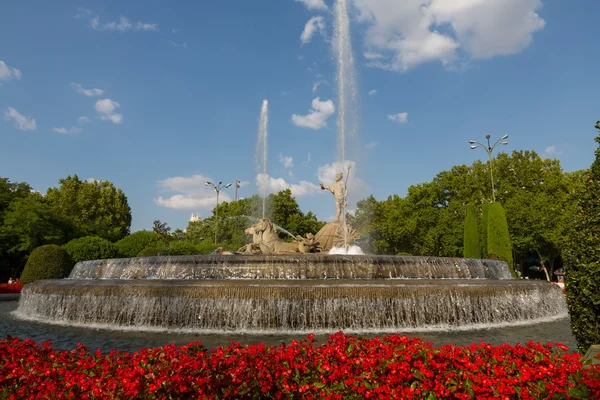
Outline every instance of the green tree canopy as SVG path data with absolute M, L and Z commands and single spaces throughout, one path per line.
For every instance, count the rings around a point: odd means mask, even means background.
M 76 230 L 78 236 L 98 236 L 111 241 L 116 241 L 126 236 L 129 232 L 131 221 L 131 211 L 126 197 L 122 190 L 115 188 L 111 182 L 105 181 L 81 181 L 76 174 L 59 181 L 61 187 L 48 189 L 46 197 L 51 204 L 57 209 L 58 214 L 70 222 Z

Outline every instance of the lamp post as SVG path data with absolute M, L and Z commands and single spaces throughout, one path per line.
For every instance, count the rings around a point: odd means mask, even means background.
M 217 240 L 218 220 L 218 215 L 219 195 L 220 191 L 225 188 L 229 188 L 232 184 L 230 183 L 223 185 L 223 181 L 219 181 L 216 185 L 209 181 L 205 183 L 205 186 L 211 186 L 216 191 L 217 197 L 217 202 L 215 210 L 215 244 L 217 244 Z
M 235 183 L 235 196 L 234 201 L 237 201 L 238 199 L 238 188 L 242 187 L 241 186 L 240 184 L 241 182 L 240 180 L 236 178 Z
M 493 160 L 492 153 L 495 148 L 499 145 L 506 145 L 509 143 L 504 139 L 508 139 L 508 135 L 505 135 L 494 143 L 493 145 L 490 145 L 490 136 L 488 133 L 486 136 L 487 142 L 487 146 L 481 143 L 477 142 L 473 140 L 469 140 L 470 146 L 471 149 L 482 148 L 487 152 L 489 159 L 490 167 L 490 171 L 492 190 L 492 199 L 495 203 L 495 193 L 493 173 Z

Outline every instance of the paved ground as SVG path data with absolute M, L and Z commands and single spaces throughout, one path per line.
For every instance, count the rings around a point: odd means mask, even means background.
M 18 293 L 10 293 L 8 294 L 0 294 L 0 301 L 14 301 L 19 299 L 20 294 Z

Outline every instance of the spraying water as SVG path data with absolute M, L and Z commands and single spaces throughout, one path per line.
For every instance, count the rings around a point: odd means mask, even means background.
M 356 104 L 357 92 L 356 75 L 354 65 L 354 60 L 351 43 L 350 26 L 348 11 L 348 0 L 336 0 L 334 8 L 335 19 L 334 26 L 334 31 L 333 50 L 337 65 L 338 105 L 337 125 L 338 137 L 338 156 L 343 169 L 344 168 L 346 156 L 346 134 L 349 133 L 354 136 L 356 133 Z
M 348 13 L 348 0 L 336 0 L 334 8 L 335 19 L 334 30 L 333 50 L 337 65 L 338 105 L 337 125 L 338 137 L 338 152 L 339 162 L 336 164 L 343 170 L 338 172 L 346 173 L 346 185 L 350 171 L 343 171 L 346 168 L 346 135 L 348 132 L 352 136 L 356 136 L 357 123 L 356 117 L 358 113 L 356 100 L 357 96 L 357 92 L 356 75 L 354 67 L 354 59 L 352 51 L 350 29 L 350 23 Z M 346 213 L 345 208 L 346 201 L 344 201 L 343 215 L 344 246 L 348 251 L 347 234 Z
M 263 101 L 260 115 L 258 131 L 258 137 L 256 153 L 256 164 L 258 173 L 266 175 L 267 173 L 267 159 L 268 137 L 268 102 L 265 98 Z M 265 210 L 266 196 L 263 196 L 262 203 L 262 217 L 265 218 Z

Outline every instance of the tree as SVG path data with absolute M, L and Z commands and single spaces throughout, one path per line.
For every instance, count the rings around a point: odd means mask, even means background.
M 480 238 L 478 221 L 475 208 L 473 205 L 467 205 L 464 226 L 464 258 L 474 258 L 478 259 L 481 258 Z
M 507 262 L 510 269 L 514 276 L 514 266 L 513 262 L 512 249 L 506 216 L 501 204 L 497 202 L 490 204 L 487 223 L 487 254 L 486 258 L 495 259 L 499 258 Z
M 0 231 L 0 239 L 10 260 L 11 275 L 16 276 L 20 273 L 29 254 L 37 247 L 48 244 L 54 244 L 61 245 L 74 237 L 71 225 L 59 215 L 48 201 L 38 193 L 33 193 L 27 197 L 19 198 L 12 202 L 5 213 L 2 227 Z
M 26 254 L 19 252 L 9 251 L 18 246 L 18 238 L 13 235 L 12 230 L 4 225 L 4 218 L 9 209 L 10 205 L 17 200 L 26 198 L 32 194 L 32 189 L 26 182 L 11 182 L 8 178 L 0 177 L 0 282 L 4 282 L 10 277 L 16 277 L 24 265 L 26 258 Z
M 135 257 L 144 249 L 148 247 L 161 247 L 167 244 L 160 235 L 154 232 L 142 230 L 131 234 L 120 240 L 115 243 L 120 256 L 125 257 Z
M 590 345 L 600 343 L 600 232 L 598 228 L 600 224 L 600 146 L 595 151 L 595 159 L 586 174 L 585 187 L 580 191 L 574 191 L 572 199 L 576 201 L 577 209 L 569 229 L 569 238 L 565 243 L 563 254 L 565 259 L 566 287 L 566 297 L 570 315 L 572 331 L 578 343 L 579 350 L 584 353 Z M 599 133 L 594 139 L 596 143 L 600 144 L 600 120 L 595 126 Z
M 122 190 L 116 188 L 110 181 L 82 181 L 75 175 L 60 180 L 60 187 L 48 189 L 46 197 L 51 204 L 56 208 L 58 213 L 71 223 L 77 232 L 77 236 L 98 236 L 111 241 L 116 241 L 126 236 L 129 232 L 131 221 L 131 211 L 125 195 Z
M 167 240 L 170 239 L 170 233 L 169 233 L 171 229 L 165 221 L 164 223 L 159 220 L 154 220 L 153 225 L 153 232 L 157 233 Z

